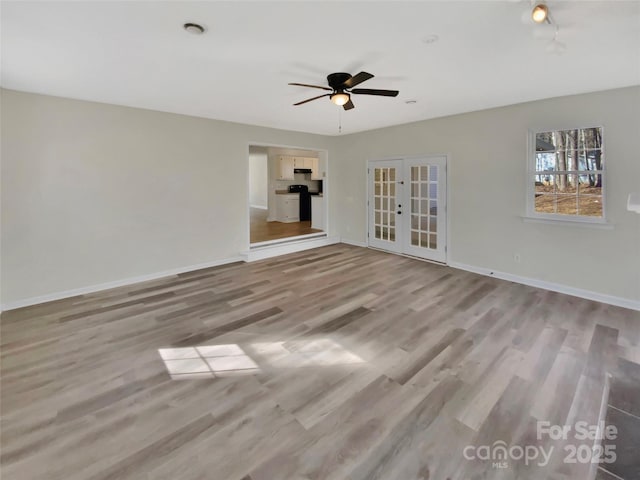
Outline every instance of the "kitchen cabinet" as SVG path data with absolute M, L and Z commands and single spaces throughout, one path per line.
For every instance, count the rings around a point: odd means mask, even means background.
M 277 179 L 281 180 L 294 180 L 294 157 L 288 156 L 281 156 L 277 158 L 279 166 Z
M 311 180 L 323 180 L 323 173 L 324 172 L 320 171 L 319 164 L 319 159 L 315 158 L 312 159 L 311 167 L 310 167 L 312 171 L 311 174 Z
M 314 158 L 304 157 L 294 157 L 294 168 L 299 169 L 297 168 L 311 169 L 312 167 L 313 162 Z
M 299 222 L 300 200 L 299 194 L 276 194 L 276 221 L 286 223 Z
M 315 229 L 326 230 L 325 219 L 325 206 L 324 197 L 316 195 L 311 195 L 311 215 L 312 223 L 311 227 Z

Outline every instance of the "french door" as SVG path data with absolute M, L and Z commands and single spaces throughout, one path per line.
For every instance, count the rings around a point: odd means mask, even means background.
M 440 262 L 446 262 L 446 156 L 431 156 L 426 157 L 379 161 L 370 161 L 368 166 L 369 188 L 368 210 L 369 218 L 369 245 L 383 250 L 415 256 Z

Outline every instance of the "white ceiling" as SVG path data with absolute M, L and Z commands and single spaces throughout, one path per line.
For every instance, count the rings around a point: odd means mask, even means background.
M 640 2 L 597 1 L 548 2 L 553 17 L 559 26 L 558 40 L 567 45 L 562 55 L 547 52 L 548 41 L 535 37 L 546 29 L 524 19 L 530 9 L 529 1 L 328 2 L 235 2 L 27 2 L 2 2 L 2 60 L 1 85 L 6 88 L 273 127 L 334 135 L 341 115 L 343 134 L 358 131 L 543 98 L 640 84 Z M 286 85 L 290 82 L 325 84 L 328 72 L 345 71 L 355 74 L 362 69 L 377 76 L 359 87 L 399 89 L 398 98 L 354 96 L 355 109 L 345 112 L 325 98 L 296 108 L 291 104 L 323 92 Z M 188 34 L 181 28 L 184 22 L 199 22 L 209 29 L 202 37 Z M 440 40 L 426 45 L 424 38 L 436 34 Z

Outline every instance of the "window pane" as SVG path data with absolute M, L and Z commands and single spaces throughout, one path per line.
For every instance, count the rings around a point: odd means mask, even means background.
M 429 228 L 430 232 L 435 233 L 433 232 L 437 232 L 437 218 L 431 217 L 430 216 Z
M 419 233 L 416 231 L 411 231 L 411 245 L 415 246 L 419 246 Z
M 586 194 L 598 195 L 602 195 L 602 175 L 598 174 L 592 174 L 588 175 L 580 175 L 580 183 L 579 192 L 581 195 Z
M 539 213 L 555 213 L 555 202 L 556 196 L 553 194 L 540 194 L 535 197 L 535 211 Z
M 374 224 L 379 225 L 381 221 L 381 216 L 379 211 L 375 211 L 374 218 Z
M 420 178 L 421 176 L 421 181 L 427 181 L 429 180 L 428 176 L 429 177 L 428 173 L 429 171 L 427 166 L 422 166 L 421 169 Z
M 420 246 L 423 247 L 428 247 L 428 235 L 425 233 L 420 233 Z
M 414 182 L 419 180 L 419 167 L 414 167 L 411 167 L 411 181 L 415 181 Z
M 551 193 L 555 193 L 555 188 L 552 180 L 554 176 L 548 175 L 544 176 L 536 175 L 535 186 L 535 192 L 537 197 L 537 194 Z
M 578 209 L 579 215 L 597 217 L 602 217 L 602 197 L 598 196 L 578 196 Z
M 417 215 L 412 215 L 411 218 L 411 228 L 416 230 L 419 229 L 419 216 Z
M 437 200 L 434 200 L 430 201 L 430 212 L 429 210 L 430 215 L 435 216 L 437 216 L 438 211 L 437 204 Z
M 438 175 L 437 176 L 437 171 L 438 167 L 436 166 L 431 166 L 430 169 L 430 180 L 433 181 L 437 181 Z
M 428 229 L 428 216 L 421 216 L 420 219 L 420 229 L 423 231 L 427 231 Z
M 394 182 L 396 178 L 396 170 L 395 168 L 391 168 L 389 172 L 389 180 Z
M 551 171 L 556 170 L 556 153 L 536 153 L 535 160 L 536 158 L 536 171 Z
M 573 195 L 558 195 L 556 202 L 556 213 L 560 214 L 569 215 L 577 215 L 577 196 Z
M 432 234 L 428 237 L 430 237 L 429 247 L 433 249 L 437 249 L 437 236 L 434 234 Z
M 567 175 L 566 176 L 566 188 L 564 192 L 565 193 L 577 193 L 578 189 L 578 176 L 575 174 L 569 174 Z
M 412 183 L 411 186 L 411 196 L 414 197 L 419 197 L 419 184 L 417 183 Z
M 554 132 L 541 132 L 536 134 L 536 143 L 535 148 L 536 152 L 555 152 L 556 149 Z

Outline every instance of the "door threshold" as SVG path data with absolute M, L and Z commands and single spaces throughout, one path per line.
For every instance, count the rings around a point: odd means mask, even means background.
M 310 234 L 288 237 L 261 242 L 250 243 L 250 250 L 259 249 L 259 248 L 285 244 L 297 242 L 304 240 L 327 237 L 326 232 L 319 232 Z
M 367 248 L 382 252 L 401 256 L 412 259 L 418 260 L 429 263 L 442 266 L 448 266 L 448 264 L 445 260 L 444 262 L 407 254 L 403 253 L 386 250 L 376 247 L 368 246 Z
M 288 241 L 284 241 L 267 245 L 261 245 L 256 247 L 252 245 L 249 251 L 240 253 L 245 262 L 250 262 L 311 249 L 329 245 L 335 244 L 340 242 L 340 237 L 334 236 L 330 237 L 325 233 L 321 234 L 315 234 L 311 236 L 305 236 L 289 238 Z

